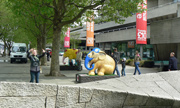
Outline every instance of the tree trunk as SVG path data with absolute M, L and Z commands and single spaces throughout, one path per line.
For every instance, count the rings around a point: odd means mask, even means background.
M 4 43 L 4 49 L 3 56 L 6 56 L 6 47 L 7 47 L 6 43 L 5 38 L 3 39 Z
M 8 56 L 10 56 L 10 55 L 12 44 L 11 40 L 10 42 L 9 40 L 6 44 L 8 51 Z
M 62 75 L 60 73 L 59 58 L 60 43 L 60 35 L 62 28 L 60 27 L 54 27 L 53 32 L 53 36 L 52 49 L 51 64 L 50 74 L 51 76 L 55 76 Z
M 44 23 L 42 27 L 42 38 L 41 36 L 42 40 L 42 49 L 44 49 L 45 51 L 46 47 L 46 24 Z M 47 57 L 45 56 L 41 58 L 41 64 L 42 66 L 46 66 L 47 64 Z
M 38 36 L 37 37 L 37 50 L 39 55 L 43 54 L 42 53 L 42 39 L 40 35 Z

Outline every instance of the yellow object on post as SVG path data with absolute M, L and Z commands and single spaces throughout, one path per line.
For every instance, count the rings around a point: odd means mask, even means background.
M 77 56 L 78 49 L 66 49 L 63 55 L 63 62 L 65 65 L 64 60 L 67 56 L 69 59 L 76 59 L 76 54 Z

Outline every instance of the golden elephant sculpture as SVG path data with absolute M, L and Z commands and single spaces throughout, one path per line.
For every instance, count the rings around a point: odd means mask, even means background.
M 76 54 L 77 56 L 78 49 L 66 49 L 63 55 L 63 62 L 64 64 L 64 60 L 67 56 L 69 59 L 76 59 Z
M 89 74 L 90 75 L 95 75 L 95 70 L 98 69 L 97 72 L 97 74 L 101 76 L 105 75 L 109 75 L 113 74 L 115 67 L 115 62 L 113 58 L 108 55 L 104 52 L 99 50 L 98 52 L 96 48 L 96 52 L 94 49 L 94 51 L 92 50 L 86 57 L 85 62 L 85 66 L 89 71 L 90 69 Z M 93 66 L 89 68 L 88 65 L 88 61 L 89 62 L 90 66 Z

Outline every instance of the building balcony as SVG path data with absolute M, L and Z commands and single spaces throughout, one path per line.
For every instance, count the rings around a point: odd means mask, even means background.
M 178 9 L 178 8 L 180 4 L 180 2 L 172 2 L 165 4 L 161 5 L 151 8 L 149 8 L 147 12 L 147 16 L 148 22 L 150 22 L 160 20 L 166 19 L 173 18 L 177 17 L 179 15 L 177 15 L 179 10 Z M 126 18 L 124 23 L 122 24 L 115 23 L 114 21 L 106 22 L 107 23 L 95 24 L 95 26 L 94 31 L 96 32 L 110 28 L 112 28 L 127 24 L 135 23 L 136 21 L 136 15 L 134 14 L 133 16 Z
M 132 28 L 130 29 L 126 29 L 118 31 L 109 32 L 107 33 L 103 33 L 96 35 L 96 43 L 107 42 L 112 42 L 123 41 L 136 40 L 136 28 Z M 150 39 L 150 26 L 147 26 L 147 38 Z

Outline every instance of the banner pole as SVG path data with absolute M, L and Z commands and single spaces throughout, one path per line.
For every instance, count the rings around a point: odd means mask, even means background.
M 143 57 L 143 45 L 141 43 L 140 48 L 140 55 L 142 59 Z

